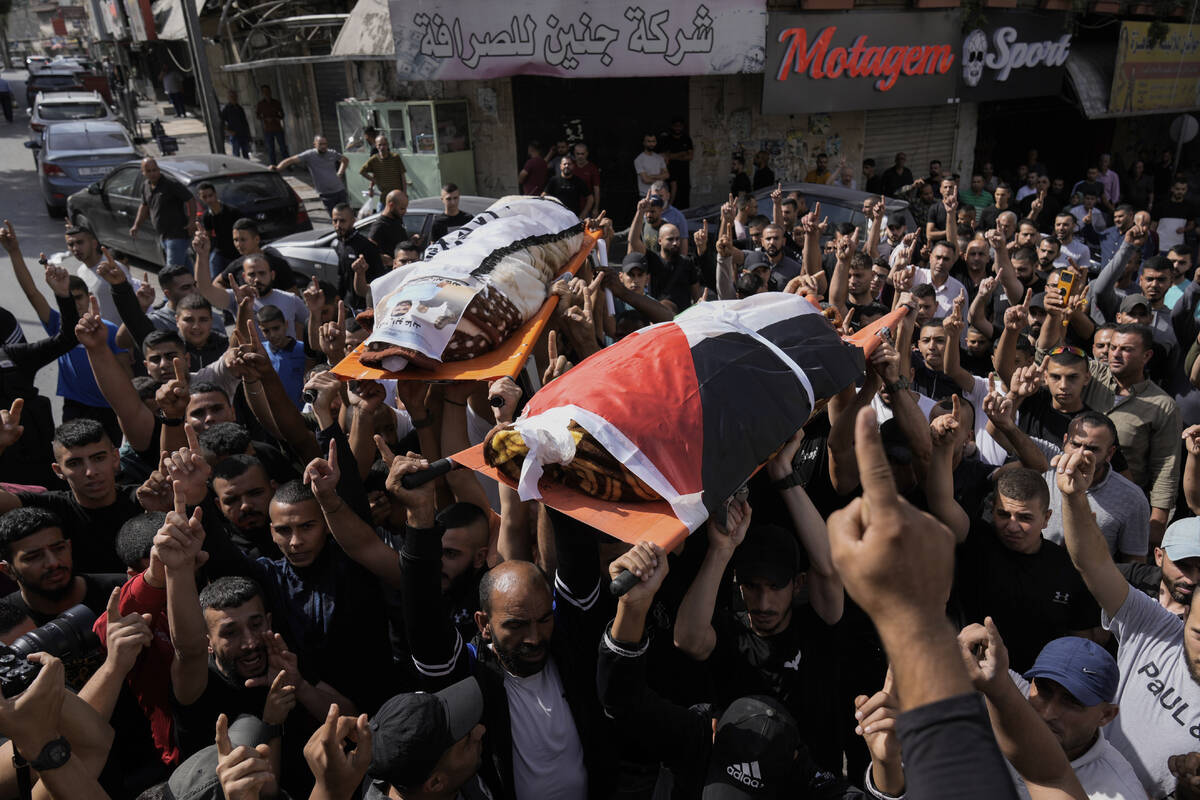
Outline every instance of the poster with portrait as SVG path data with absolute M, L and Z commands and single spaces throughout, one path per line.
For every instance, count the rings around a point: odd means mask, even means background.
M 384 343 L 417 351 L 432 359 L 440 361 L 466 309 L 479 291 L 483 288 L 483 284 L 476 280 L 427 275 L 416 277 L 406 281 L 378 303 L 372 332 L 366 343 Z

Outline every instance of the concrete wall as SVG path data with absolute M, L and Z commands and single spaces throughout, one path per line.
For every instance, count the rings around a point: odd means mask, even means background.
M 692 204 L 701 204 L 728 199 L 730 156 L 739 150 L 745 153 L 748 171 L 753 175 L 752 158 L 759 149 L 766 149 L 771 155 L 770 164 L 777 178 L 786 181 L 800 181 L 814 165 L 817 152 L 829 154 L 829 166 L 832 170 L 843 156 L 855 169 L 856 177 L 861 163 L 865 126 L 865 112 L 841 112 L 826 114 L 766 115 L 761 114 L 762 74 L 753 75 L 701 76 L 689 80 L 689 130 L 696 147 L 692 168 Z

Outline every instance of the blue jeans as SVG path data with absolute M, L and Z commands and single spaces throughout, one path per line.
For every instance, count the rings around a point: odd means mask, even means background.
M 169 93 L 168 96 L 173 105 L 176 116 L 177 117 L 181 118 L 185 116 L 185 105 L 184 94 L 181 92 L 176 92 L 174 93 Z
M 271 164 L 277 164 L 282 160 L 289 156 L 283 132 L 264 132 L 264 138 L 268 153 L 268 157 Z
M 188 239 L 184 238 L 161 238 L 160 242 L 164 255 L 164 266 L 178 265 L 185 266 L 189 265 L 189 260 L 188 255 L 190 243 Z
M 249 136 L 238 136 L 232 135 L 228 137 L 231 151 L 233 157 L 250 158 Z

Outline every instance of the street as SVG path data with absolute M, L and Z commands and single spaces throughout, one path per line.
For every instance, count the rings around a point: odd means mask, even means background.
M 40 287 L 48 293 L 48 289 L 41 280 L 37 258 L 40 251 L 48 255 L 65 250 L 62 221 L 49 216 L 42 200 L 31 152 L 23 146 L 29 135 L 28 116 L 25 112 L 24 70 L 13 70 L 0 73 L 9 82 L 14 98 L 14 121 L 6 124 L 0 119 L 0 192 L 0 217 L 11 222 L 16 232 L 26 259 Z M 40 323 L 16 282 L 7 253 L 0 250 L 0 295 L 6 308 L 16 316 L 24 331 L 27 340 L 34 341 L 46 337 Z M 56 420 L 61 412 L 61 399 L 56 396 L 57 364 L 53 363 L 37 373 L 36 384 L 42 394 L 52 398 Z

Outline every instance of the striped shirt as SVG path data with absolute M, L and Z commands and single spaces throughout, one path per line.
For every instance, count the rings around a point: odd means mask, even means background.
M 394 189 L 406 190 L 405 175 L 405 169 L 402 158 L 399 154 L 393 153 L 386 157 L 380 154 L 376 154 L 370 157 L 360 169 L 360 174 L 374 181 L 381 194 L 385 195 Z

